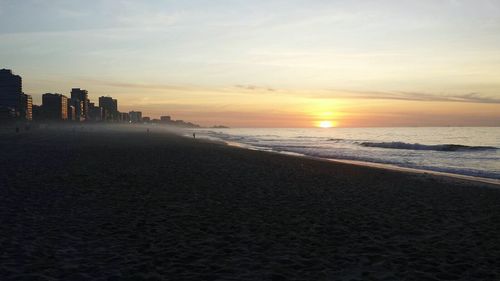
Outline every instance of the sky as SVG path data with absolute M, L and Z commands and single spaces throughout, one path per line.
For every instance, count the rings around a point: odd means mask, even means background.
M 22 76 L 24 92 L 32 95 L 35 103 L 40 104 L 42 93 L 55 92 L 67 95 L 73 87 L 86 88 L 92 101 L 105 94 L 118 99 L 119 111 L 141 110 L 144 116 L 156 117 L 166 115 L 207 126 L 221 124 L 233 127 L 312 127 L 326 120 L 339 127 L 437 126 L 500 126 L 500 0 L 349 1 L 331 0 L 266 0 L 205 0 L 144 0 L 140 1 L 118 0 L 70 1 L 66 0 L 0 0 L 0 68 L 7 68 Z

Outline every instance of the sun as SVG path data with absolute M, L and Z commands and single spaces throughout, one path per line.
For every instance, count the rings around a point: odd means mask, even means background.
M 335 126 L 334 122 L 330 121 L 319 121 L 318 126 L 318 127 L 325 128 L 331 128 Z

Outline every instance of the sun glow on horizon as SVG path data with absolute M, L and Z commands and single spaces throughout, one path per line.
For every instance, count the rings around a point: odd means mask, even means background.
M 331 128 L 336 126 L 335 122 L 330 121 L 326 121 L 327 120 L 323 121 L 319 121 L 317 125 L 318 127 L 323 128 Z

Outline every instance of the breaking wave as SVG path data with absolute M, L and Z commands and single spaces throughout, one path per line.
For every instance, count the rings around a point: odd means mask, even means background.
M 366 147 L 371 147 L 393 149 L 420 150 L 445 151 L 454 151 L 452 152 L 461 151 L 473 151 L 494 150 L 498 149 L 497 147 L 487 146 L 470 146 L 453 144 L 431 145 L 425 145 L 417 143 L 393 142 L 363 142 L 359 145 Z

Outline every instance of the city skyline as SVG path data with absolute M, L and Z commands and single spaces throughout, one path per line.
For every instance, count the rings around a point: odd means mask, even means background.
M 19 132 L 19 124 L 24 123 L 26 130 L 29 130 L 31 122 L 42 124 L 48 122 L 70 122 L 70 124 L 126 123 L 143 124 L 157 124 L 188 128 L 199 128 L 200 126 L 191 122 L 187 122 L 183 120 L 173 120 L 170 115 L 163 115 L 158 118 L 143 117 L 141 111 L 131 111 L 127 112 L 119 111 L 118 100 L 108 96 L 99 96 L 97 105 L 89 98 L 89 94 L 86 89 L 76 88 L 72 88 L 70 98 L 63 94 L 55 93 L 46 93 L 42 94 L 42 100 L 40 104 L 34 104 L 31 95 L 28 95 L 23 92 L 23 80 L 21 76 L 16 74 L 9 69 L 0 69 L 0 123 L 9 125 L 16 124 L 16 132 Z M 213 127 L 225 127 L 220 125 L 213 125 Z
M 83 1 L 0 1 L 0 36 L 5 43 L 0 46 L 1 67 L 11 69 L 23 77 L 23 92 L 32 96 L 35 104 L 40 104 L 42 94 L 52 92 L 69 95 L 72 88 L 79 87 L 88 90 L 91 101 L 106 95 L 119 99 L 124 112 L 137 110 L 157 119 L 165 112 L 204 125 L 222 124 L 234 127 L 314 127 L 327 120 L 334 126 L 346 127 L 435 126 L 500 126 L 500 29 L 500 3 L 493 1 L 378 1 L 274 1 L 236 2 L 176 1 L 98 1 L 92 6 L 85 6 Z

